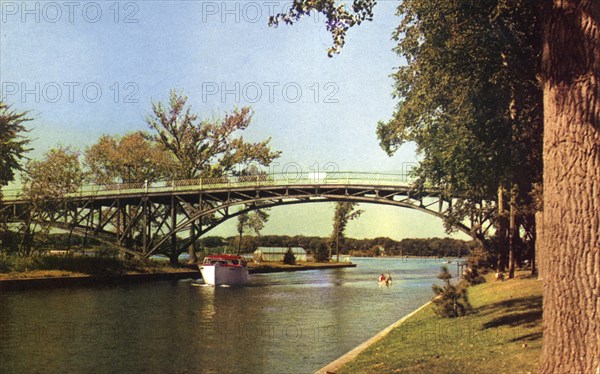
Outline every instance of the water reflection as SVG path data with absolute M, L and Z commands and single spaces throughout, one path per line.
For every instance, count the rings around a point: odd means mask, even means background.
M 218 290 L 214 287 L 206 286 L 198 286 L 198 292 L 202 293 L 202 298 L 203 302 L 200 309 L 199 314 L 202 322 L 211 322 L 216 313 L 215 302 L 215 294 Z
M 312 372 L 341 355 L 430 299 L 432 286 L 441 264 L 431 260 L 357 259 L 358 268 L 253 275 L 251 286 L 234 288 L 196 287 L 191 280 L 184 282 L 161 282 L 92 288 L 3 293 L 0 305 L 0 373 L 46 372 L 89 372 L 98 373 L 131 372 L 206 373 L 215 372 L 278 373 L 304 373 Z M 377 276 L 383 272 L 392 273 L 394 283 L 389 287 L 378 287 Z

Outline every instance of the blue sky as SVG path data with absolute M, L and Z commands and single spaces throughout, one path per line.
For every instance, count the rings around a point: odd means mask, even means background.
M 391 159 L 380 149 L 375 133 L 376 122 L 391 117 L 396 101 L 391 97 L 393 68 L 403 62 L 392 51 L 394 44 L 390 37 L 399 20 L 395 15 L 396 1 L 383 1 L 377 5 L 374 20 L 349 31 L 345 47 L 340 55 L 328 59 L 326 52 L 331 40 L 321 16 L 313 15 L 292 26 L 267 27 L 268 14 L 285 9 L 287 2 L 267 1 L 177 1 L 13 2 L 3 0 L 0 4 L 0 77 L 3 99 L 19 110 L 30 110 L 35 119 L 32 135 L 35 139 L 33 157 L 38 157 L 58 142 L 82 150 L 104 133 L 119 134 L 147 128 L 144 119 L 153 100 L 165 100 L 171 88 L 185 91 L 195 112 L 204 117 L 219 116 L 237 106 L 251 105 L 255 112 L 254 122 L 243 136 L 254 141 L 271 136 L 273 149 L 282 150 L 281 167 L 292 162 L 307 170 L 310 166 L 334 163 L 342 170 L 369 171 L 400 171 L 404 164 L 417 161 L 414 146 L 407 144 Z M 405 209 L 364 205 L 365 215 L 349 225 L 348 234 L 353 237 L 389 236 L 393 238 L 445 236 L 439 219 Z M 326 235 L 331 231 L 332 204 L 309 205 L 274 208 L 264 233 Z M 215 234 L 232 235 L 234 223 L 228 223 L 214 230 Z

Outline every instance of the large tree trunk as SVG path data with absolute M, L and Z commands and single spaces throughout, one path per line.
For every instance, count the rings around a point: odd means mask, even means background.
M 547 267 L 544 261 L 549 258 L 542 252 L 546 247 L 543 241 L 543 236 L 544 232 L 543 225 L 544 220 L 543 217 L 543 212 L 539 211 L 541 212 L 536 212 L 536 241 L 535 248 L 537 264 L 538 274 L 538 280 L 544 280 L 545 276 L 545 270 Z
M 498 189 L 498 217 L 497 222 L 498 226 L 496 234 L 498 239 L 498 251 L 497 272 L 504 273 L 507 262 L 507 241 L 506 218 L 506 214 L 504 200 L 504 189 L 501 185 Z
M 544 180 L 543 249 L 540 255 L 547 257 L 543 260 L 544 292 L 544 337 L 541 369 L 543 373 L 600 373 L 600 91 L 600 0 L 550 0 L 545 7 L 543 27 L 544 39 L 543 71 L 544 87 Z
M 531 275 L 534 276 L 538 275 L 537 268 L 537 261 L 536 256 L 538 245 L 538 235 L 537 230 L 538 222 L 536 218 L 538 214 L 533 214 L 531 217 L 531 222 L 533 222 L 533 228 L 531 232 L 531 237 L 529 247 L 529 259 L 531 266 Z
M 514 278 L 515 274 L 515 266 L 517 254 L 516 251 L 517 241 L 517 237 L 518 233 L 516 225 L 516 204 L 515 200 L 516 198 L 515 193 L 511 190 L 511 195 L 509 211 L 509 236 L 508 240 L 509 254 L 508 268 L 509 266 L 509 278 Z

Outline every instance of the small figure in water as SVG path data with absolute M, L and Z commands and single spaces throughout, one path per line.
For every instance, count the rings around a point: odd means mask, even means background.
M 391 274 L 389 273 L 388 272 L 386 279 L 385 278 L 386 284 L 387 285 L 389 286 L 391 284 L 392 280 Z
M 384 274 L 383 273 L 379 276 L 378 281 L 379 282 L 386 282 L 386 278 Z

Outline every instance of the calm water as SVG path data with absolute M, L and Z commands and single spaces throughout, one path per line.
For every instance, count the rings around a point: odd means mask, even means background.
M 161 282 L 87 288 L 2 293 L 0 305 L 0 373 L 223 373 L 234 372 L 257 373 L 311 373 L 340 356 L 429 300 L 432 296 L 431 287 L 442 263 L 431 259 L 353 259 L 358 268 L 253 275 L 251 286 L 240 288 L 195 287 L 191 281 Z M 391 272 L 394 280 L 393 286 L 380 288 L 375 280 L 380 272 Z M 449 265 L 454 274 L 456 265 Z

